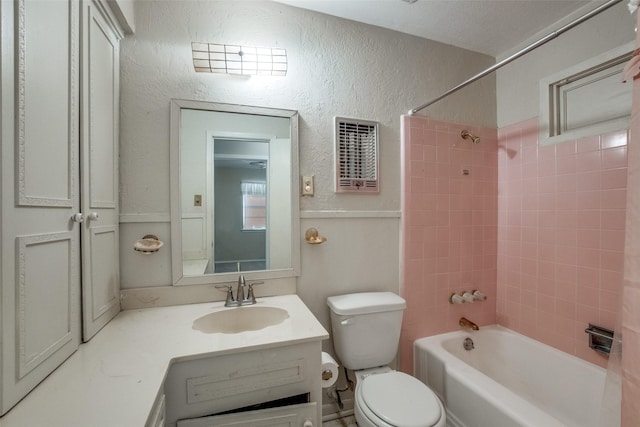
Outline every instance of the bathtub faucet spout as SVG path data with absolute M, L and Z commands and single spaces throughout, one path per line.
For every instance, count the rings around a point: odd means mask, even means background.
M 459 320 L 459 325 L 462 327 L 470 328 L 473 330 L 479 330 L 479 328 L 477 324 L 464 317 L 461 317 Z

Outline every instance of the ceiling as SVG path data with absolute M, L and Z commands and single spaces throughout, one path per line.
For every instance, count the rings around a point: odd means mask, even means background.
M 394 30 L 497 57 L 509 52 L 535 36 L 539 37 L 558 28 L 561 24 L 554 25 L 569 15 L 577 13 L 576 17 L 604 3 L 604 1 L 548 0 L 418 0 L 413 3 L 403 0 L 275 0 L 286 4 L 360 22 Z M 541 30 L 546 30 L 543 34 L 539 34 Z

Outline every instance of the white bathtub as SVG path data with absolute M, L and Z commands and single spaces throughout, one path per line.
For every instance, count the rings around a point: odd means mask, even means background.
M 414 342 L 414 375 L 428 385 L 441 398 L 447 409 L 448 425 L 455 427 L 511 427 L 515 426 L 538 427 L 599 427 L 606 370 L 510 330 L 499 326 L 486 326 L 477 331 L 468 332 L 460 331 L 419 339 Z M 468 351 L 464 349 L 463 342 L 468 336 L 473 340 L 475 349 Z

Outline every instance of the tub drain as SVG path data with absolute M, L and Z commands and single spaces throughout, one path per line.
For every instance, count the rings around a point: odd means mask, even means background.
M 472 339 L 470 338 L 465 338 L 464 343 L 463 341 L 463 346 L 465 350 L 469 351 L 473 349 L 474 349 L 474 343 Z

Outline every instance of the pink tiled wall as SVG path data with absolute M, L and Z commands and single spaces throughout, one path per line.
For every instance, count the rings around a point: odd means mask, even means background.
M 404 116 L 403 121 L 403 203 L 403 230 L 402 294 L 407 301 L 400 346 L 400 370 L 412 372 L 412 344 L 415 339 L 458 329 L 458 318 L 465 316 L 480 325 L 495 323 L 496 307 L 497 223 L 497 130 L 443 122 L 417 116 Z M 450 305 L 449 294 L 478 289 L 488 295 L 488 301 L 461 305 Z M 475 144 L 461 138 L 460 133 L 464 128 L 481 137 L 481 143 Z M 463 170 L 468 170 L 468 175 L 463 175 Z
M 412 342 L 417 338 L 459 329 L 458 320 L 462 315 L 481 325 L 498 323 L 567 352 L 602 366 L 608 361 L 589 348 L 584 330 L 590 322 L 613 328 L 618 314 L 623 279 L 628 132 L 623 131 L 550 145 L 538 146 L 538 122 L 533 119 L 497 130 L 449 123 L 416 116 L 403 117 L 403 217 L 402 294 L 407 301 L 400 348 L 400 370 L 412 371 Z M 478 289 L 490 296 L 486 302 L 460 305 L 448 304 L 450 293 Z M 460 131 L 465 128 L 482 137 L 480 145 L 460 138 Z
M 625 250 L 624 291 L 622 325 L 623 348 L 622 353 L 622 416 L 621 423 L 622 427 L 628 427 L 637 426 L 640 419 L 640 365 L 638 361 L 640 357 L 640 80 L 635 79 L 633 86 L 633 103 L 631 125 L 631 138 L 629 142 L 628 164 L 629 169 L 628 182 L 628 194 Z M 637 34 L 637 45 L 640 46 L 640 34 Z M 640 25 L 640 14 L 637 14 L 638 25 Z
M 607 359 L 589 348 L 584 330 L 590 322 L 614 329 L 619 308 L 622 283 L 626 201 L 628 131 L 623 131 L 550 145 L 538 145 L 538 121 L 534 119 L 500 129 L 498 133 L 498 282 L 497 321 L 502 325 L 599 365 L 606 366 Z

